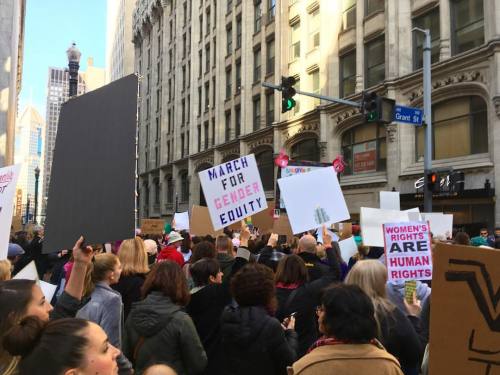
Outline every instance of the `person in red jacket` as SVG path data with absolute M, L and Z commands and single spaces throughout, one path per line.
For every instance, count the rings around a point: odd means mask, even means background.
M 168 236 L 168 241 L 167 246 L 162 249 L 157 258 L 157 262 L 161 262 L 167 260 L 171 260 L 179 264 L 180 267 L 183 267 L 184 263 L 184 259 L 182 255 L 178 249 L 181 245 L 183 238 L 180 234 L 172 230 Z

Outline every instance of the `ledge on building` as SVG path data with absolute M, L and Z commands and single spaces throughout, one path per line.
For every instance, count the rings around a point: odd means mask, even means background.
M 495 165 L 491 160 L 489 153 L 481 153 L 483 154 L 468 155 L 468 156 L 445 159 L 439 160 L 434 160 L 432 163 L 432 168 L 452 168 L 455 170 L 472 169 L 491 168 Z M 423 162 L 417 162 L 404 169 L 400 175 L 401 176 L 411 176 L 421 174 L 423 174 L 424 168 Z
M 387 174 L 384 170 L 384 172 L 376 172 L 357 175 L 341 176 L 340 183 L 341 187 L 348 187 L 360 185 L 379 184 L 388 183 Z

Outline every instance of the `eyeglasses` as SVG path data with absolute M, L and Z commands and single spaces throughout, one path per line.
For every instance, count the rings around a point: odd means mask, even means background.
M 481 232 L 480 235 L 483 236 L 487 236 L 488 234 L 488 232 Z

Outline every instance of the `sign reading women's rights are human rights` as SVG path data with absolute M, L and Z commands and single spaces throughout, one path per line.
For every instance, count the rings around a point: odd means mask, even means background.
M 263 210 L 267 209 L 267 204 L 260 176 L 254 155 L 251 154 L 216 166 L 200 172 L 199 175 L 202 187 L 206 200 L 213 226 L 215 230 L 221 229 Z

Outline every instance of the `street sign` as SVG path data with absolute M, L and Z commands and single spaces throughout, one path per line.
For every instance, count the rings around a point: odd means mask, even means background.
M 396 105 L 394 109 L 394 114 L 393 121 L 395 122 L 406 123 L 418 126 L 422 126 L 423 116 L 423 110 L 418 108 L 407 107 L 399 105 Z

